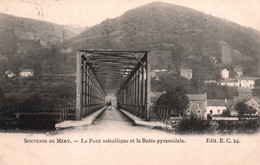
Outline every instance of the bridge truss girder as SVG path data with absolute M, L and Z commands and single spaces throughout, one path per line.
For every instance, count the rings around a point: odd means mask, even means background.
M 76 119 L 79 120 L 86 115 L 105 105 L 105 99 L 108 92 L 112 90 L 114 91 L 117 98 L 118 105 L 122 108 L 140 117 L 142 117 L 149 121 L 150 117 L 150 93 L 151 89 L 150 74 L 150 62 L 148 54 L 148 51 L 114 51 L 92 50 L 77 50 L 77 78 L 76 111 Z

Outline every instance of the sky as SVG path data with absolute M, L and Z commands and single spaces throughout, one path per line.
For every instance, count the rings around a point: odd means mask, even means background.
M 72 25 L 78 27 L 92 26 L 101 22 L 107 18 L 114 18 L 119 16 L 129 10 L 158 0 L 0 0 L 0 13 L 10 14 L 15 16 L 26 17 L 66 25 Z M 260 0 L 160 0 L 161 1 L 192 8 L 196 10 L 235 22 L 241 25 L 251 27 L 260 31 Z

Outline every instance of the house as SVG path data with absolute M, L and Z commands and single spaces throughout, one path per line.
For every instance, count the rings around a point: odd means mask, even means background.
M 253 89 L 255 86 L 255 78 L 245 77 L 241 77 L 237 79 L 238 83 L 239 83 L 239 87 L 248 88 Z
M 206 111 L 207 103 L 207 97 L 206 93 L 204 94 L 186 94 L 189 99 L 189 107 L 186 111 L 186 114 L 190 114 L 191 113 L 196 114 L 198 117 L 203 118 Z
M 234 72 L 236 75 L 236 77 L 240 77 L 244 75 L 243 74 L 242 68 L 238 67 L 236 67 L 235 69 L 234 67 Z
M 34 71 L 31 69 L 23 69 L 22 71 L 21 69 L 20 76 L 21 77 L 25 78 L 28 77 L 32 77 L 34 75 Z
M 225 79 L 229 78 L 229 72 L 226 68 L 222 70 L 221 73 L 222 78 Z
M 162 70 L 155 70 L 151 71 L 151 77 L 157 79 L 155 80 L 160 80 L 160 78 L 158 78 L 162 75 L 160 74 L 166 73 L 169 71 L 165 69 L 160 69 Z
M 216 57 L 210 57 L 210 59 L 211 63 L 216 64 L 217 64 L 218 60 L 217 61 Z
M 255 81 L 257 78 L 244 77 L 240 77 L 236 79 L 234 78 L 227 78 L 223 80 L 219 81 L 219 84 L 223 86 L 228 86 L 239 87 L 243 88 L 254 89 L 255 87 Z
M 193 76 L 193 72 L 192 69 L 190 69 L 180 68 L 180 76 L 181 76 L 190 80 L 190 78 L 191 80 Z
M 205 112 L 204 117 L 205 118 L 207 118 L 207 115 L 210 114 L 212 115 L 210 116 L 216 116 L 214 115 L 220 116 L 224 113 L 222 112 L 228 110 L 227 105 L 227 100 L 207 100 L 206 114 Z
M 204 83 L 207 84 L 217 84 L 217 81 L 215 80 L 204 80 Z
M 11 71 L 6 71 L 5 74 L 6 77 L 9 78 L 13 78 L 17 75 L 15 74 Z
M 260 99 L 257 97 L 252 97 L 250 98 L 245 100 L 245 104 L 247 104 L 247 105 L 252 107 L 257 110 L 257 113 L 259 116 L 260 112 Z

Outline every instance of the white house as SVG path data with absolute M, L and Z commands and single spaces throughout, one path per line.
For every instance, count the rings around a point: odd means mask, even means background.
M 225 100 L 207 100 L 206 114 L 205 112 L 204 117 L 206 118 L 208 114 L 211 114 L 212 116 L 216 115 L 221 116 L 224 110 L 225 112 L 227 109 L 227 101 Z
M 6 70 L 5 75 L 7 78 L 12 78 L 16 76 L 16 74 L 15 74 L 11 71 L 7 71 Z
M 21 69 L 20 76 L 20 77 L 24 77 L 22 78 L 28 77 L 32 77 L 34 75 L 34 71 L 31 69 L 23 69 L 22 71 Z
M 238 79 L 239 87 L 241 87 L 253 89 L 255 86 L 255 82 L 254 78 L 245 77 L 241 77 L 239 78 Z
M 154 77 L 157 79 L 155 80 L 160 80 L 159 75 L 161 73 L 166 73 L 169 71 L 165 69 L 160 69 L 162 70 L 155 70 L 151 71 L 151 75 L 152 79 Z
M 180 75 L 185 78 L 190 79 L 188 80 L 192 79 L 193 73 L 192 69 L 190 69 L 180 68 Z
M 217 84 L 217 81 L 215 80 L 204 80 L 204 83 L 207 84 Z
M 222 70 L 221 73 L 222 78 L 225 79 L 229 78 L 229 72 L 226 68 Z
M 235 79 L 236 78 L 231 78 L 225 79 L 221 81 L 219 81 L 219 84 L 223 86 L 227 86 L 240 87 L 244 88 L 253 89 L 255 88 L 255 79 L 257 79 L 257 78 L 242 77 Z

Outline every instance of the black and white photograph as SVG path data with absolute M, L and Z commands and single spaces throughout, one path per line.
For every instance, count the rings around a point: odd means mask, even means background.
M 110 165 L 156 165 L 161 164 L 198 165 L 249 165 L 260 165 L 260 0 L 254 0 L 138 0 L 0 0 L 0 165 L 28 165 L 32 164 L 47 165 L 101 164 Z

